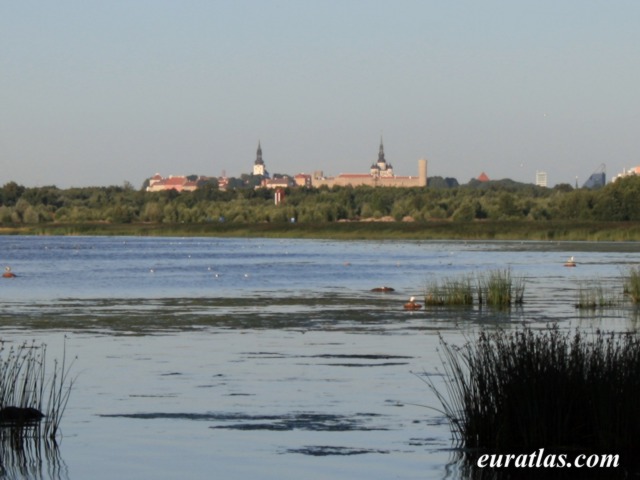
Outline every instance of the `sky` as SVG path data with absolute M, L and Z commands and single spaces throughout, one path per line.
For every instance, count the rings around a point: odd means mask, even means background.
M 251 172 L 260 141 L 267 170 L 272 173 L 365 173 L 377 159 L 379 144 L 383 138 L 386 157 L 397 175 L 416 175 L 418 158 L 428 159 L 428 176 L 455 177 L 462 184 L 484 172 L 491 178 L 534 183 L 536 171 L 547 171 L 549 185 L 584 183 L 591 174 L 605 167 L 608 179 L 640 163 L 640 3 L 635 0 L 165 0 L 0 0 L 0 186 L 12 180 L 27 187 L 55 185 L 61 188 L 131 184 L 137 187 L 154 174 L 175 175 L 239 176 Z

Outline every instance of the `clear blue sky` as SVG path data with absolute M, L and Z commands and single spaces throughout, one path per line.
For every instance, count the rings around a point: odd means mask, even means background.
M 417 174 L 417 159 L 427 157 L 429 175 L 455 177 L 463 183 L 485 171 L 490 178 L 534 182 L 536 170 L 547 170 L 550 184 L 583 182 L 605 162 L 608 178 L 628 167 L 640 165 L 640 2 L 633 0 L 454 0 L 49 0 L 0 0 L 0 185 L 12 180 L 27 186 L 61 186 L 120 185 L 127 180 L 137 187 L 154 173 L 240 176 L 251 171 L 259 139 L 268 171 L 292 174 L 322 170 L 327 174 L 365 172 L 376 159 L 382 134 L 387 158 L 398 175 Z

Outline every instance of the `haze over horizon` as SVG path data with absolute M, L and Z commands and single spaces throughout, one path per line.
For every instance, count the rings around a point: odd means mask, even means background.
M 376 159 L 382 135 L 387 159 L 398 175 L 416 175 L 418 158 L 428 158 L 428 176 L 455 177 L 462 184 L 484 172 L 492 179 L 508 178 L 533 184 L 537 170 L 547 171 L 550 184 L 583 182 L 604 163 L 608 180 L 624 169 L 639 165 L 640 136 L 636 133 L 640 111 L 640 66 L 636 60 L 640 49 L 640 3 L 634 1 L 550 0 L 515 2 L 504 0 L 470 1 L 400 0 L 393 2 L 358 0 L 184 0 L 17 2 L 0 0 L 0 185 L 12 180 L 27 186 L 56 185 L 60 187 L 132 184 L 137 187 L 154 174 L 232 176 L 251 172 L 259 140 L 268 172 L 293 174 L 323 170 L 326 175 L 365 172 Z

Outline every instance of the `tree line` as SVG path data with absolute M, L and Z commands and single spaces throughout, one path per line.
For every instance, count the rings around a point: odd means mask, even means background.
M 221 191 L 215 183 L 206 184 L 194 192 L 178 192 L 174 190 L 155 192 L 136 190 L 132 185 L 60 189 L 54 186 L 25 187 L 9 181 L 0 188 L 0 224 L 33 224 L 50 222 L 69 223 L 92 222 L 128 223 L 141 222 L 174 223 L 238 222 L 247 223 L 272 222 L 327 222 L 390 218 L 397 221 L 410 220 L 421 222 L 444 220 L 463 222 L 478 220 L 525 220 L 640 221 L 640 177 L 628 176 L 598 189 L 574 188 L 567 184 L 549 188 L 505 180 L 484 182 L 472 181 L 464 185 L 438 177 L 430 178 L 427 187 L 415 188 L 376 187 L 290 188 L 285 190 L 283 203 L 275 205 L 273 190 L 262 188 L 235 188 Z

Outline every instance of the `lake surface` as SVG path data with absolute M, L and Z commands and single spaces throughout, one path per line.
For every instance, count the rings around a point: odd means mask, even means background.
M 449 426 L 437 409 L 440 405 L 424 381 L 424 375 L 439 376 L 439 333 L 449 342 L 461 345 L 483 326 L 513 328 L 524 322 L 540 329 L 553 322 L 564 328 L 636 329 L 638 312 L 629 306 L 583 312 L 574 307 L 580 289 L 595 283 L 621 296 L 623 274 L 640 260 L 640 245 L 633 243 L 346 241 L 193 238 L 76 237 L 0 237 L 0 265 L 10 265 L 18 277 L 0 281 L 0 338 L 9 345 L 33 340 L 47 345 L 48 360 L 77 357 L 71 371 L 76 378 L 56 448 L 33 441 L 17 452 L 5 439 L 1 458 L 6 478 L 101 479 L 337 479 L 458 479 L 461 475 L 452 448 Z M 506 312 L 485 308 L 403 310 L 402 305 L 413 295 L 420 301 L 429 282 L 506 268 L 525 281 L 525 305 Z M 395 293 L 373 293 L 372 287 L 393 286 Z M 568 256 L 576 256 L 577 268 L 562 267 Z

